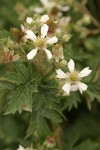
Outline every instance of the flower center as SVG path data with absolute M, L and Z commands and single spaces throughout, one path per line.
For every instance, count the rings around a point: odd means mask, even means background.
M 78 72 L 76 71 L 75 71 L 69 74 L 69 80 L 72 84 L 73 83 L 80 80 L 78 76 Z
M 43 49 L 45 46 L 45 39 L 41 38 L 38 38 L 35 42 L 36 47 L 40 49 Z

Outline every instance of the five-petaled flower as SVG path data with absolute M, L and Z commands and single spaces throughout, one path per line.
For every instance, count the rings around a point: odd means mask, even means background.
M 43 24 L 44 24 L 49 20 L 49 16 L 48 15 L 44 15 L 40 18 L 39 22 Z M 34 22 L 36 21 L 32 19 L 34 18 L 28 17 L 26 19 L 26 23 L 30 25 L 33 21 Z M 28 29 L 26 28 L 25 27 L 22 23 L 21 26 L 21 30 L 26 33 L 26 32 L 29 28 Z
M 33 31 L 29 30 L 26 31 L 27 35 L 26 34 L 26 38 L 32 40 L 34 42 L 35 48 L 36 49 L 32 49 L 27 55 L 28 60 L 29 60 L 33 59 L 36 55 L 38 50 L 43 50 L 46 54 L 49 60 L 50 59 L 52 58 L 52 54 L 47 48 L 48 45 L 53 45 L 51 44 L 57 43 L 58 40 L 56 36 L 49 38 L 46 37 L 46 36 L 48 32 L 48 27 L 45 23 L 41 28 L 41 36 L 37 36 L 37 38 Z
M 33 30 L 33 26 L 29 26 L 34 22 L 35 24 L 37 21 L 35 20 L 32 19 L 34 18 L 28 17 L 26 19 L 27 26 L 23 26 L 25 25 L 21 24 L 21 30 L 23 33 L 24 34 L 23 39 L 25 41 L 27 41 L 27 32 L 29 29 L 30 31 L 32 27 Z M 40 22 L 41 25 L 46 24 L 46 23 L 49 19 L 49 16 L 47 15 L 43 15 L 38 21 L 39 24 Z
M 89 67 L 84 68 L 83 70 L 79 72 L 80 71 L 75 70 L 75 64 L 73 60 L 72 59 L 68 62 L 68 66 L 69 72 L 65 73 L 60 69 L 56 70 L 57 74 L 56 77 L 62 80 L 62 78 L 65 82 L 63 83 L 65 83 L 62 87 L 62 91 L 63 89 L 66 94 L 70 94 L 70 91 L 75 91 L 79 90 L 82 95 L 83 90 L 84 91 L 88 89 L 86 88 L 89 87 L 85 84 L 81 82 L 82 78 L 87 76 L 93 71 L 89 69 Z

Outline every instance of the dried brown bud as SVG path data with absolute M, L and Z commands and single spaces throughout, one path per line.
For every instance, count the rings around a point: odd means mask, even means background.
M 59 12 L 59 9 L 55 6 L 51 9 L 50 14 L 52 16 L 57 16 Z
M 25 34 L 21 29 L 13 28 L 12 31 L 17 40 L 17 42 L 21 42 L 20 41 Z
M 54 34 L 56 30 L 57 26 L 57 24 L 53 21 L 55 20 L 51 20 L 49 19 L 46 23 L 49 27 L 48 33 L 50 34 Z
M 57 62 L 58 64 L 59 60 L 64 58 L 63 52 L 63 48 L 60 44 L 56 44 L 54 47 L 53 51 L 53 55 L 56 62 Z

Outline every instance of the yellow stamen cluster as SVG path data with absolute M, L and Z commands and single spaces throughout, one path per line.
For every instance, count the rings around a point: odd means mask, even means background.
M 78 73 L 79 72 L 75 71 L 71 73 L 70 73 L 68 78 L 69 82 L 73 83 L 79 81 L 80 79 L 78 75 Z
M 45 40 L 42 38 L 38 38 L 35 42 L 36 47 L 40 49 L 43 49 L 45 46 Z

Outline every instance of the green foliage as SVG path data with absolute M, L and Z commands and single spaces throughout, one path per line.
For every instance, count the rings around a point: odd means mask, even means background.
M 50 89 L 48 89 L 48 85 L 46 86 L 45 84 L 45 86 L 41 84 L 40 83 L 39 79 L 33 71 L 31 64 L 26 65 L 20 61 L 18 61 L 13 64 L 15 69 L 16 69 L 16 72 L 7 72 L 4 76 L 0 82 L 0 85 L 3 90 L 4 88 L 10 92 L 11 89 L 11 93 L 9 97 L 9 104 L 5 114 L 13 114 L 17 111 L 19 111 L 20 114 L 23 110 L 27 109 L 28 111 L 32 111 L 32 107 L 33 109 L 33 110 L 30 122 L 29 128 L 28 128 L 26 137 L 28 137 L 34 133 L 36 132 L 39 137 L 44 137 L 48 135 L 50 135 L 51 132 L 48 125 L 47 120 L 49 120 L 54 123 L 60 123 L 64 120 L 62 119 L 63 115 L 61 111 L 59 106 L 60 106 L 58 99 L 53 94 L 49 93 L 50 91 Z
M 88 139 L 89 140 L 87 140 L 83 142 L 75 148 L 72 150 L 85 150 L 83 149 L 88 150 L 96 150 L 97 149 L 99 144 L 95 142 Z
M 59 106 L 59 103 L 57 101 L 56 97 L 55 97 L 51 95 L 45 91 L 44 93 L 38 92 L 40 93 L 34 94 L 33 98 L 34 108 L 30 122 L 30 125 L 27 131 L 27 136 L 25 137 L 31 136 L 29 135 L 33 134 L 33 131 L 36 132 L 34 131 L 38 132 L 39 137 L 43 137 L 49 135 L 50 135 L 50 131 L 47 121 L 48 118 L 52 123 L 61 123 L 63 120 L 63 116 Z
M 17 111 L 19 111 L 21 113 L 24 106 L 24 105 L 28 107 L 29 110 L 32 110 L 32 91 L 29 91 L 31 90 L 27 87 L 29 86 L 24 86 L 20 87 L 14 92 L 10 98 L 11 99 L 9 103 L 9 106 L 5 114 L 9 114 L 12 113 L 13 114 Z
M 15 62 L 14 64 L 14 68 L 15 67 L 17 72 L 7 72 L 4 76 L 0 82 L 0 85 L 2 89 L 9 89 L 13 90 L 11 92 L 9 105 L 7 110 L 5 114 L 10 114 L 10 113 L 14 114 L 17 110 L 18 111 L 21 113 L 21 112 L 24 106 L 26 106 L 31 112 L 32 108 L 33 99 L 32 101 L 32 95 L 34 92 L 38 92 L 37 85 L 37 79 L 34 75 L 31 65 L 30 64 L 27 68 L 22 62 Z
M 64 103 L 62 109 L 63 110 L 65 110 L 67 108 L 69 112 L 74 106 L 77 110 L 78 106 L 79 101 L 80 103 L 80 97 L 78 93 L 72 93 L 70 96 L 64 99 Z
M 90 149 L 90 150 L 94 149 L 92 150 L 97 150 L 98 147 L 98 149 L 100 148 L 100 144 L 98 140 L 98 137 L 100 133 L 99 122 L 99 117 L 95 117 L 98 115 L 94 113 L 94 112 L 93 110 L 93 115 L 90 114 L 92 113 L 86 112 L 88 113 L 84 113 L 80 115 L 78 113 L 77 118 L 77 120 L 73 121 L 71 125 L 70 122 L 66 130 L 65 135 L 66 133 L 65 140 L 66 144 L 65 149 L 72 150 L 81 150 L 86 149 L 86 150 Z M 91 136 L 92 140 L 90 138 Z
M 11 34 L 5 30 L 0 30 L 0 38 L 6 38 Z
M 28 137 L 33 134 L 35 134 L 39 136 L 40 138 L 43 137 L 50 135 L 51 132 L 49 128 L 46 120 L 41 113 L 41 111 L 36 111 L 38 112 L 33 112 L 30 122 L 30 124 L 28 128 L 26 137 Z

